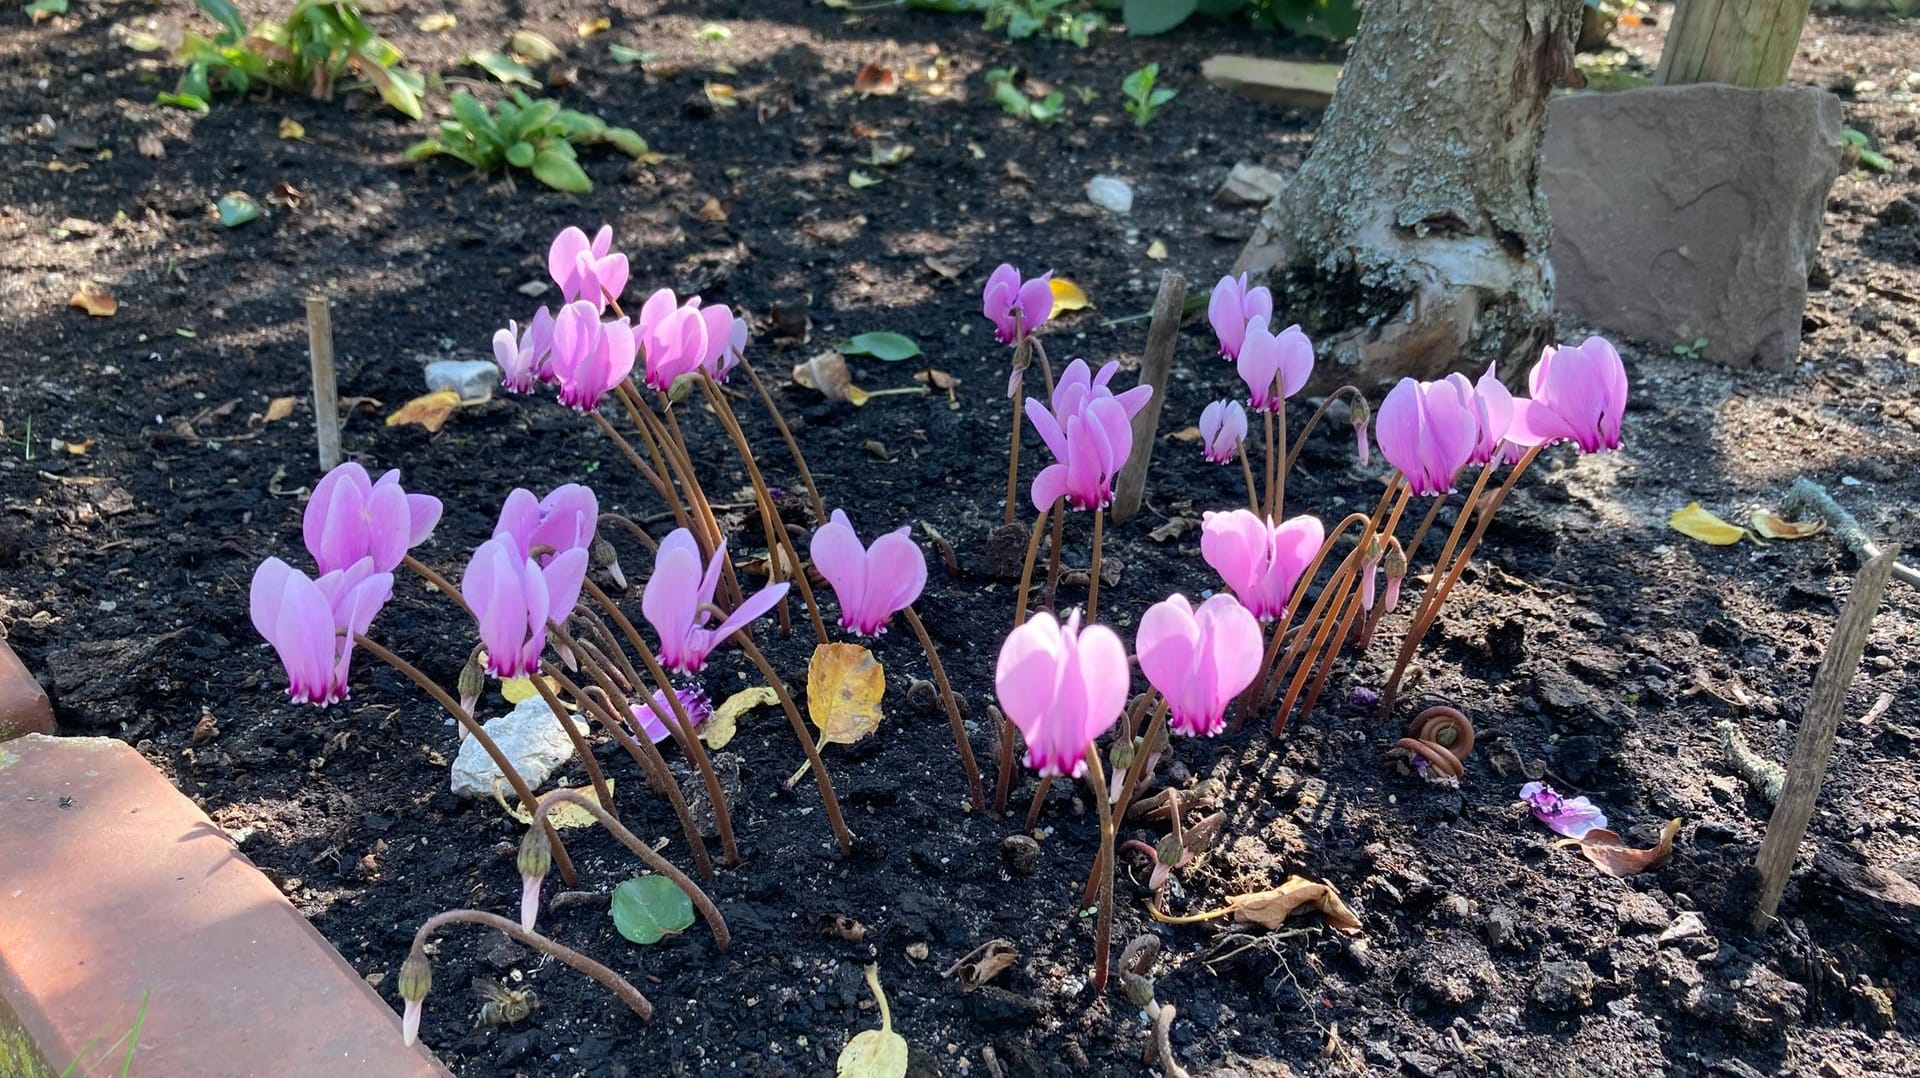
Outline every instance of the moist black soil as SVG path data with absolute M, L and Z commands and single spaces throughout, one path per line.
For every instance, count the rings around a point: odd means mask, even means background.
M 990 574 L 1005 471 L 1007 357 L 978 313 L 978 284 L 999 260 L 1073 277 L 1099 305 L 1048 327 L 1051 354 L 1136 363 L 1151 292 L 1164 268 L 1205 289 L 1232 261 L 1258 213 L 1209 201 L 1231 164 L 1298 165 L 1317 118 L 1247 104 L 1202 82 L 1198 62 L 1218 50 L 1289 51 L 1293 43 L 1200 24 L 1154 40 L 1008 44 L 965 18 L 798 3 L 449 4 L 454 30 L 416 32 L 427 5 L 375 17 L 420 70 L 478 79 L 456 60 L 527 25 L 563 44 L 561 100 L 640 130 L 663 156 L 643 164 L 589 152 L 594 193 L 581 198 L 398 159 L 422 130 L 363 100 L 223 99 L 203 118 L 149 105 L 174 70 L 117 43 L 114 27 L 186 22 L 187 5 L 75 2 L 72 14 L 33 26 L 16 7 L 3 17 L 4 461 L 0 463 L 0 617 L 10 642 L 50 686 L 65 731 L 128 739 L 194 797 L 389 1000 L 414 925 L 441 908 L 514 909 L 516 828 L 498 810 L 445 792 L 455 730 L 414 687 L 362 654 L 350 702 L 323 711 L 288 705 L 277 663 L 246 621 L 248 577 L 269 553 L 298 561 L 301 496 L 315 475 L 301 299 L 331 296 L 352 455 L 446 501 L 447 515 L 421 556 L 453 575 L 511 488 L 590 482 L 608 507 L 661 524 L 661 507 L 592 426 L 548 400 L 511 398 L 460 411 L 437 436 L 380 419 L 422 389 L 422 358 L 484 354 L 493 329 L 530 312 L 548 238 L 566 224 L 614 224 L 640 289 L 666 285 L 752 312 L 755 349 L 828 497 L 869 532 L 907 522 L 952 542 L 957 573 L 938 554 L 922 609 L 967 706 L 975 752 L 990 760 L 991 665 L 1010 618 L 1012 584 Z M 1149 921 L 1140 859 L 1122 864 L 1115 937 L 1160 937 L 1159 999 L 1178 1005 L 1174 1051 L 1192 1073 L 1914 1074 L 1920 831 L 1912 809 L 1920 630 L 1911 589 L 1895 584 L 1875 625 L 1812 830 L 1774 931 L 1747 929 L 1751 863 L 1769 812 L 1723 764 L 1716 723 L 1783 760 L 1854 566 L 1832 539 L 1708 548 L 1667 529 L 1665 514 L 1696 498 L 1733 519 L 1776 504 L 1796 475 L 1822 481 L 1879 537 L 1920 540 L 1920 246 L 1911 24 L 1816 17 L 1794 78 L 1844 91 L 1849 120 L 1893 158 L 1893 172 L 1844 174 L 1833 190 L 1802 365 L 1786 376 L 1731 372 L 1672 357 L 1667 340 L 1623 345 L 1635 383 L 1623 453 L 1583 459 L 1556 450 L 1516 490 L 1428 645 L 1398 719 L 1383 723 L 1349 694 L 1379 685 L 1404 621 L 1398 615 L 1279 741 L 1259 730 L 1175 746 L 1163 784 L 1223 783 L 1228 820 L 1217 848 L 1182 878 L 1175 909 L 1200 910 L 1299 873 L 1335 884 L 1365 923 L 1360 943 L 1299 917 L 1284 934 Z M 860 971 L 876 961 L 919 1074 L 1145 1074 L 1146 1025 L 1123 996 L 1086 988 L 1093 921 L 1074 910 L 1095 835 L 1084 793 L 1057 783 L 1043 812 L 1037 870 L 1017 875 L 1000 852 L 1035 786 L 1022 775 L 1009 819 L 974 813 L 913 638 L 899 628 L 876 646 L 888 669 L 887 724 L 867 742 L 826 752 L 859 846 L 839 858 L 811 784 L 783 788 L 801 753 L 777 712 L 755 712 L 731 746 L 743 781 L 735 817 L 745 860 L 707 883 L 734 930 L 725 956 L 701 927 L 647 948 L 625 942 L 590 897 L 545 914 L 545 930 L 630 976 L 658 1007 L 650 1026 L 569 970 L 480 932 L 454 930 L 439 946 L 423 1038 L 463 1075 L 826 1074 L 851 1033 L 878 1025 Z M 1239 474 L 1163 440 L 1140 518 L 1109 531 L 1101 615 L 1127 634 L 1150 602 L 1216 586 L 1185 520 L 1240 501 Z M 913 335 L 956 390 L 840 406 L 786 383 L 785 370 L 847 335 L 881 329 Z M 1528 816 L 1515 791 L 1531 772 L 1597 801 L 1632 840 L 1684 821 L 1672 862 L 1626 881 L 1605 878 Z M 1413 708 L 1436 701 L 1466 708 L 1482 738 L 1457 789 L 1398 775 L 1383 755 Z M 408 578 L 374 632 L 450 686 L 471 642 L 457 610 Z M 1337 420 L 1312 435 L 1288 507 L 1333 518 L 1376 501 L 1381 485 Z M 1184 334 L 1162 431 L 1177 431 L 1233 383 L 1199 323 Z M 617 749 L 599 747 L 629 824 L 688 866 L 678 826 Z M 1070 101 L 1066 124 L 1032 127 L 999 111 L 981 73 L 1007 65 Z M 692 413 L 703 481 L 747 545 L 742 472 L 707 416 Z M 1145 130 L 1119 109 L 1122 76 L 1151 59 L 1180 96 Z M 603 895 L 638 867 L 596 831 L 571 838 L 582 891 Z M 481 978 L 536 990 L 541 1007 L 511 1028 L 475 1029 Z M 1019 948 L 1015 966 L 972 993 L 941 973 L 994 937 Z M 740 410 L 776 484 L 796 485 L 769 424 L 749 400 Z M 1081 188 L 1101 172 L 1132 182 L 1130 216 L 1088 206 Z M 919 74 L 893 96 L 857 96 L 854 76 L 868 62 Z M 228 231 L 210 208 L 228 190 L 248 191 L 268 212 Z M 852 362 L 868 390 L 913 386 L 917 364 Z M 810 646 L 805 629 L 768 649 L 797 692 Z M 704 678 L 719 697 L 758 680 L 729 652 Z M 66 302 L 88 280 L 117 297 L 118 314 L 94 319 Z M 896 168 L 863 163 L 878 136 L 914 147 Z M 1088 521 L 1068 528 L 1067 569 L 1086 566 Z M 610 41 L 654 54 L 644 71 L 609 58 Z M 715 108 L 708 83 L 734 86 L 738 108 Z M 302 400 L 289 419 L 264 420 L 276 397 Z M 574 26 L 603 14 L 611 29 L 583 41 Z

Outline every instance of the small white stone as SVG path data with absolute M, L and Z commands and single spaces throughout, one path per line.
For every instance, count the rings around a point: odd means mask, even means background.
M 522 294 L 531 297 L 537 297 L 546 293 L 551 287 L 547 281 L 536 279 L 527 282 L 518 287 L 518 291 Z
M 434 391 L 451 388 L 458 394 L 462 402 L 474 403 L 490 399 L 493 387 L 499 383 L 500 371 L 492 361 L 483 360 L 437 359 L 427 363 L 424 369 L 424 379 L 427 390 Z
M 1087 184 L 1086 191 L 1088 200 L 1094 204 L 1120 215 L 1128 214 L 1132 206 L 1134 194 L 1130 185 L 1120 178 L 1106 175 L 1093 177 Z
M 574 756 L 572 741 L 544 701 L 536 696 L 522 702 L 509 714 L 488 721 L 482 726 L 532 789 L 538 789 L 552 773 Z M 451 769 L 451 789 L 456 795 L 474 798 L 492 798 L 495 780 L 503 778 L 500 772 L 476 738 L 465 738 Z M 575 727 L 584 734 L 585 728 L 576 722 Z

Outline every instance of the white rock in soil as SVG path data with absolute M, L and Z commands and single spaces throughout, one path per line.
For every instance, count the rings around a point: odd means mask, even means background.
M 484 722 L 483 727 L 531 788 L 537 790 L 553 772 L 573 757 L 573 744 L 551 709 L 537 696 L 520 703 L 509 714 Z M 451 769 L 451 789 L 454 794 L 465 797 L 492 798 L 495 780 L 502 774 L 476 738 L 468 737 L 463 742 Z M 586 728 L 577 723 L 574 727 L 584 733 Z
M 1113 176 L 1102 175 L 1093 177 L 1087 184 L 1086 193 L 1088 200 L 1094 204 L 1117 214 L 1124 215 L 1130 212 L 1134 196 L 1132 187 L 1125 181 Z
M 498 384 L 500 375 L 498 367 L 492 361 L 476 360 L 439 359 L 427 363 L 424 369 L 424 381 L 429 392 L 452 388 L 463 402 L 478 402 L 490 399 L 494 386 Z
M 1227 206 L 1265 206 L 1285 187 L 1286 177 L 1280 173 L 1249 162 L 1240 162 L 1233 166 L 1226 179 L 1212 197 L 1216 204 Z

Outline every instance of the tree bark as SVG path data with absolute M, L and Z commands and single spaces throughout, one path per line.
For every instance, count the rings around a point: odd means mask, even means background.
M 1538 179 L 1549 95 L 1556 86 L 1579 82 L 1572 51 L 1582 20 L 1583 0 L 1370 0 L 1335 96 L 1306 163 L 1265 211 L 1235 270 L 1271 276 L 1279 318 L 1300 323 L 1323 348 L 1312 386 L 1319 390 L 1349 381 L 1369 390 L 1408 375 L 1425 379 L 1499 362 L 1504 376 L 1516 376 L 1552 337 L 1552 275 L 1546 259 L 1550 225 Z

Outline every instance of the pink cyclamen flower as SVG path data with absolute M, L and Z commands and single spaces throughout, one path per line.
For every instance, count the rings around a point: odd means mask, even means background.
M 744 352 L 750 337 L 750 327 L 745 318 L 733 313 L 729 308 L 721 307 L 720 310 L 727 312 L 730 319 L 729 331 L 721 347 L 715 353 L 710 340 L 709 351 L 714 353 L 701 365 L 701 370 L 718 383 L 725 383 L 732 372 L 744 358 Z M 714 308 L 703 308 L 703 313 Z
M 1052 411 L 1057 416 L 1080 411 L 1086 402 L 1094 399 L 1109 398 L 1120 404 L 1130 420 L 1142 410 L 1152 397 L 1152 386 L 1143 384 L 1117 394 L 1109 386 L 1119 369 L 1119 360 L 1112 360 L 1103 365 L 1098 372 L 1094 372 L 1084 359 L 1076 358 L 1069 363 L 1056 383 L 1051 396 Z
M 1511 426 L 1515 405 L 1513 395 L 1497 377 L 1494 364 L 1490 364 L 1486 372 L 1475 382 L 1469 382 L 1465 375 L 1456 372 L 1446 377 L 1468 400 L 1476 417 L 1478 434 L 1475 448 L 1468 460 L 1468 464 L 1487 464 L 1500 454 L 1502 445 Z
M 1257 322 L 1264 328 L 1272 316 L 1273 304 L 1270 290 L 1264 286 L 1249 288 L 1247 273 L 1236 277 L 1228 276 L 1221 278 L 1212 291 L 1208 306 L 1209 321 L 1218 339 L 1222 357 L 1235 360 L 1239 358 L 1250 323 Z
M 1207 461 L 1215 463 L 1231 463 L 1240 449 L 1248 433 L 1248 418 L 1244 407 L 1236 400 L 1221 400 L 1210 403 L 1203 411 L 1198 426 L 1203 446 L 1203 456 Z
M 548 271 L 567 301 L 584 301 L 592 304 L 596 316 L 611 302 L 617 303 L 628 281 L 629 265 L 626 254 L 611 252 L 612 229 L 604 224 L 590 242 L 581 228 L 570 226 L 559 233 L 550 246 L 548 257 Z
M 710 374 L 718 368 L 735 336 L 735 317 L 730 309 L 721 305 L 701 306 L 697 295 L 680 304 L 671 290 L 661 289 L 651 294 L 642 306 L 637 325 L 637 338 L 645 363 L 644 380 L 649 387 L 665 393 L 677 378 L 707 368 Z
M 1026 763 L 1042 775 L 1066 775 L 1077 778 L 1085 771 L 1085 755 L 1091 742 L 1113 727 L 1128 699 L 1130 671 L 1123 643 L 1111 629 L 1101 625 L 1081 626 L 1077 609 L 1064 626 L 1044 611 L 1011 632 L 1002 645 L 996 666 L 995 685 L 1000 706 L 1027 743 Z
M 625 318 L 602 321 L 598 311 L 585 300 L 568 303 L 555 318 L 549 362 L 551 377 L 559 385 L 559 402 L 580 412 L 594 411 L 606 393 L 624 381 L 634 366 L 636 350 L 634 330 Z
M 548 378 L 554 319 L 551 309 L 542 306 L 524 329 L 511 320 L 507 328 L 497 331 L 493 339 L 495 361 L 502 373 L 502 384 L 508 391 L 522 394 L 530 392 L 536 383 Z
M 288 695 L 297 702 L 326 705 L 349 697 L 348 677 L 355 636 L 366 632 L 378 611 L 392 595 L 392 573 L 377 569 L 372 557 L 364 557 L 351 566 L 311 579 L 278 558 L 269 558 L 257 568 L 250 586 L 250 616 L 255 629 L 275 648 L 289 677 Z
M 348 461 L 336 466 L 316 484 L 303 515 L 303 540 L 321 575 L 349 568 L 363 558 L 372 556 L 376 571 L 389 572 L 400 564 L 407 551 L 429 537 L 442 515 L 442 502 L 431 495 L 409 494 L 400 487 L 400 471 L 391 469 L 374 482 L 360 463 Z
M 1057 460 L 1037 473 L 1031 485 L 1031 496 L 1036 509 L 1047 510 L 1064 497 L 1072 507 L 1089 511 L 1106 506 L 1114 497 L 1113 483 L 1131 453 L 1132 425 L 1123 406 L 1109 396 L 1086 401 L 1078 412 L 1060 413 L 1060 419 L 1032 397 L 1025 401 L 1025 414 Z
M 543 567 L 529 558 L 509 536 L 499 536 L 478 546 L 463 573 L 460 590 L 478 621 L 479 636 L 487 652 L 487 670 L 503 680 L 538 673 L 549 623 L 564 623 L 579 598 L 588 564 L 588 550 L 578 547 L 556 553 Z
M 1039 277 L 1023 281 L 1017 268 L 1009 264 L 1002 264 L 991 273 L 983 292 L 983 315 L 994 323 L 996 339 L 1002 344 L 1013 344 L 1031 334 L 1048 320 L 1053 310 L 1051 270 Z
M 1521 787 L 1520 798 L 1529 804 L 1535 817 L 1557 833 L 1576 840 L 1583 838 L 1590 830 L 1608 827 L 1608 821 L 1603 812 L 1586 797 L 1564 798 L 1550 786 L 1537 782 L 1530 782 Z
M 545 548 L 537 558 L 544 566 L 558 553 L 576 549 L 589 550 L 595 536 L 599 514 L 596 494 L 589 488 L 579 484 L 564 484 L 538 500 L 530 490 L 515 488 L 503 503 L 499 519 L 490 538 L 509 540 L 520 557 L 530 557 L 536 548 Z
M 1299 515 L 1277 526 L 1247 510 L 1203 513 L 1201 544 L 1202 557 L 1221 577 L 1247 610 L 1264 622 L 1284 616 L 1306 570 L 1318 554 L 1325 539 L 1324 524 L 1316 517 Z
M 1248 321 L 1236 363 L 1238 373 L 1250 390 L 1250 405 L 1255 411 L 1274 412 L 1281 410 L 1286 399 L 1297 393 L 1305 386 L 1314 366 L 1313 344 L 1297 325 L 1289 326 L 1277 336 L 1271 333 L 1264 318 Z
M 675 672 L 693 673 L 703 669 L 710 653 L 733 634 L 773 609 L 785 596 L 790 585 L 783 580 L 747 598 L 715 628 L 708 628 L 715 594 L 726 555 L 726 544 L 722 542 L 712 558 L 703 565 L 696 540 L 688 529 L 676 529 L 659 544 L 654 570 L 643 591 L 642 611 L 660 637 L 659 660 Z
M 1257 619 L 1230 596 L 1214 595 L 1195 608 L 1185 596 L 1176 594 L 1147 609 L 1136 634 L 1136 651 L 1142 672 L 1167 700 L 1172 731 L 1189 736 L 1214 736 L 1223 728 L 1226 707 L 1255 680 L 1262 663 L 1263 635 Z
M 631 706 L 636 727 L 653 743 L 657 744 L 672 735 L 667 722 L 677 721 L 668 698 L 662 691 L 656 689 L 651 696 L 651 704 L 644 703 Z M 697 684 L 674 689 L 690 725 L 697 730 L 712 717 L 713 710 L 711 701 L 704 689 Z
M 1479 446 L 1481 423 L 1474 406 L 1474 395 L 1452 381 L 1420 382 L 1404 377 L 1381 403 L 1374 432 L 1383 456 L 1403 475 L 1416 495 L 1452 493 L 1458 472 L 1465 467 Z
M 829 522 L 813 532 L 809 553 L 814 566 L 833 588 L 841 607 L 840 627 L 867 636 L 883 633 L 891 616 L 916 601 L 926 584 L 927 572 L 924 554 L 910 537 L 910 525 L 877 537 L 869 548 L 862 545 L 844 510 L 834 509 Z
M 1516 399 L 1509 440 L 1517 445 L 1532 446 L 1572 440 L 1582 453 L 1609 451 L 1621 446 L 1621 427 L 1628 394 L 1628 382 L 1623 363 L 1615 348 L 1602 337 L 1592 336 L 1575 348 L 1546 349 L 1528 377 L 1531 399 Z

